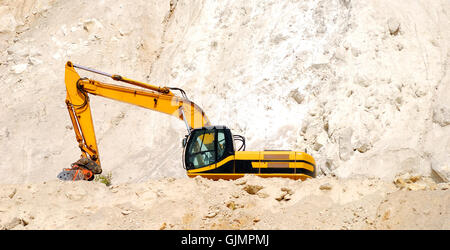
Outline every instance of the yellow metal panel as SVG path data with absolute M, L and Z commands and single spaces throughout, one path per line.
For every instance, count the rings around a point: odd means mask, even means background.
M 251 162 L 253 168 L 266 168 L 268 167 L 268 163 L 266 162 L 262 162 L 254 161 L 256 162 Z
M 214 169 L 216 168 L 216 164 L 212 164 L 210 165 L 196 169 L 188 170 L 188 173 L 195 173 L 202 172 Z
M 313 157 L 303 152 L 296 152 L 296 163 L 295 163 L 297 168 L 303 168 L 312 171 L 314 171 L 314 167 L 302 161 L 306 161 L 315 165 L 315 162 Z
M 233 155 L 231 155 L 222 160 L 217 163 L 217 167 L 219 167 L 225 164 L 230 161 L 234 160 L 235 158 L 235 156 Z
M 295 161 L 296 157 L 296 153 L 295 151 L 291 151 L 290 153 L 289 151 L 289 158 L 290 160 L 294 160 Z M 295 162 L 291 162 L 289 164 L 289 168 L 296 168 L 296 166 Z
M 262 152 L 252 151 L 236 151 L 235 154 L 235 159 L 238 160 L 251 160 L 258 161 L 260 158 L 260 153 Z
M 301 168 L 306 169 L 310 171 L 314 171 L 314 167 L 306 163 L 302 162 L 297 162 L 296 164 L 296 168 Z

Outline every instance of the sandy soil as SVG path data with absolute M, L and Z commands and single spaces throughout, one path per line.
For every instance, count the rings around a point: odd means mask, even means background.
M 177 229 L 446 229 L 450 229 L 450 192 L 448 184 L 435 184 L 419 178 L 397 181 L 397 184 L 384 182 L 378 179 L 348 179 L 344 180 L 328 177 L 299 181 L 277 178 L 267 179 L 251 176 L 246 176 L 234 181 L 212 181 L 199 177 L 192 179 L 178 179 L 168 178 L 140 183 L 112 185 L 108 187 L 104 184 L 97 182 L 72 182 L 52 181 L 38 184 L 20 185 L 3 185 L 0 194 L 0 224 L 3 229 L 160 229 L 164 230 Z

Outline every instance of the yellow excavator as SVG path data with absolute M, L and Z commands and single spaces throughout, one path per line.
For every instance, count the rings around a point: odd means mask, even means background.
M 303 180 L 316 176 L 316 167 L 314 157 L 304 152 L 282 150 L 245 151 L 245 137 L 238 135 L 233 135 L 227 126 L 212 126 L 203 110 L 193 102 L 188 99 L 185 92 L 181 88 L 162 87 L 156 86 L 126 78 L 119 75 L 113 75 L 69 62 L 65 64 L 65 83 L 67 92 L 66 103 L 77 141 L 82 154 L 80 159 L 72 164 L 70 168 L 65 168 L 57 177 L 62 180 L 93 180 L 96 173 L 101 175 L 102 171 L 90 107 L 89 95 L 95 95 L 139 106 L 148 109 L 174 116 L 185 123 L 188 133 L 182 141 L 183 151 L 183 165 L 189 177 L 201 176 L 212 179 L 236 179 L 248 174 L 252 174 L 262 177 L 284 177 Z M 75 68 L 102 75 L 117 81 L 140 87 L 136 88 L 104 83 L 79 76 Z M 236 141 L 240 142 L 240 147 L 236 150 Z M 173 91 L 179 91 L 181 96 L 175 95 Z

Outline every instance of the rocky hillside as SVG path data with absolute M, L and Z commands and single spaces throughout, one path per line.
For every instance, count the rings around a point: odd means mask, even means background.
M 444 0 L 428 1 L 312 1 L 150 1 L 136 0 L 124 2 L 104 1 L 7 0 L 0 3 L 0 84 L 2 112 L 0 120 L 0 149 L 3 154 L 0 163 L 1 183 L 35 182 L 54 179 L 57 173 L 80 156 L 65 106 L 64 65 L 68 60 L 104 71 L 159 85 L 185 88 L 190 98 L 203 108 L 213 123 L 226 125 L 248 139 L 247 150 L 280 149 L 306 150 L 315 157 L 322 174 L 344 177 L 364 176 L 393 180 L 398 174 L 413 173 L 431 176 L 438 181 L 449 178 L 450 146 L 450 78 L 447 64 L 450 54 L 450 16 L 450 3 Z M 141 181 L 168 176 L 185 177 L 181 162 L 181 139 L 185 133 L 184 124 L 170 117 L 113 101 L 92 97 L 93 114 L 103 168 L 111 172 L 118 182 Z

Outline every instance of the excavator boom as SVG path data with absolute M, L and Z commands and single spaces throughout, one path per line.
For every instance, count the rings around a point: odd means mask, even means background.
M 99 166 L 101 165 L 99 157 L 98 149 L 89 101 L 89 94 L 96 95 L 115 100 L 135 105 L 170 115 L 174 116 L 185 122 L 188 130 L 202 127 L 210 125 L 208 118 L 200 107 L 185 97 L 179 97 L 173 94 L 168 87 L 159 87 L 129 79 L 118 75 L 112 75 L 74 64 L 69 61 L 65 67 L 65 81 L 67 93 L 66 102 L 69 113 L 80 149 L 82 152 L 82 158 L 88 158 L 93 161 Z M 123 82 L 143 88 L 139 89 L 116 85 L 103 83 L 98 81 L 80 77 L 75 68 L 89 71 L 110 77 L 114 80 Z

